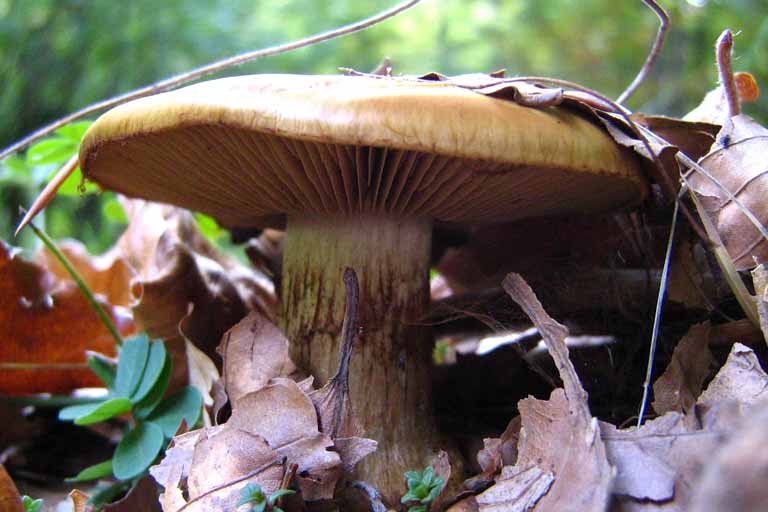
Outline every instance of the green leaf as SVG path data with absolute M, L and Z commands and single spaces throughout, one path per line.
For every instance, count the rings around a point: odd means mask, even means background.
M 91 370 L 107 387 L 111 389 L 114 383 L 116 371 L 116 366 L 108 357 L 98 353 L 92 352 L 88 354 L 87 363 Z
M 84 412 L 75 418 L 74 423 L 77 425 L 87 425 L 104 421 L 124 413 L 130 411 L 132 406 L 130 400 L 120 397 L 105 400 L 105 401 L 98 404 L 89 411 Z
M 406 494 L 402 496 L 401 501 L 402 504 L 412 501 L 420 501 L 421 497 L 416 494 L 411 490 L 409 490 Z
M 85 404 L 73 405 L 62 408 L 58 414 L 58 419 L 61 421 L 72 421 L 79 417 L 90 413 L 106 401 L 101 399 L 101 401 Z
M 199 392 L 194 388 L 190 386 L 186 386 L 173 395 L 163 400 L 147 419 L 161 426 L 166 437 L 170 438 L 175 435 L 181 423 L 183 418 L 189 427 L 193 427 L 198 421 L 201 415 L 202 405 L 202 398 Z
M 127 480 L 138 476 L 150 466 L 163 448 L 165 441 L 161 427 L 151 422 L 146 422 L 138 425 L 126 434 L 117 446 L 113 458 L 113 472 L 115 477 L 121 480 Z
M 161 401 L 169 384 L 172 372 L 172 361 L 170 357 L 166 357 L 164 365 L 161 374 L 150 391 L 143 400 L 133 406 L 133 416 L 140 420 L 144 420 L 151 414 Z
M 102 196 L 104 200 L 102 204 L 102 212 L 109 221 L 116 223 L 126 224 L 128 223 L 128 219 L 122 205 L 113 194 L 104 193 Z
M 285 489 L 279 489 L 270 495 L 268 499 L 270 505 L 274 505 L 276 501 L 280 498 L 284 496 L 290 495 L 295 493 L 295 490 Z
M 77 145 L 67 138 L 59 137 L 55 137 L 46 139 L 31 146 L 27 152 L 26 156 L 27 162 L 32 165 L 39 165 L 52 164 L 61 165 L 74 155 L 77 150 Z
M 119 353 L 117 372 L 115 380 L 115 391 L 118 395 L 130 397 L 134 393 L 137 388 L 145 368 L 149 352 L 149 342 L 146 334 L 140 334 L 125 341 Z
M 214 243 L 223 236 L 225 232 L 212 217 L 199 213 L 195 213 L 194 215 L 198 228 L 205 238 Z
M 91 125 L 93 121 L 81 121 L 68 124 L 56 130 L 55 133 L 61 137 L 72 141 L 74 144 L 79 145 L 85 132 Z
M 25 512 L 37 512 L 41 511 L 44 501 L 43 499 L 33 499 L 27 495 L 22 496 L 22 503 Z
M 65 481 L 70 483 L 94 480 L 106 477 L 111 476 L 113 472 L 113 462 L 111 458 L 110 460 L 105 461 L 88 467 L 79 472 L 75 477 L 65 479 Z
M 431 502 L 435 500 L 442 490 L 444 481 L 442 477 L 436 477 L 433 482 L 428 495 L 420 501 L 423 503 L 427 503 Z
M 432 466 L 428 466 L 424 471 L 422 475 L 422 483 L 427 486 L 431 486 L 433 477 L 434 471 L 434 470 Z
M 408 509 L 408 512 L 425 512 L 427 511 L 427 507 L 424 505 L 416 505 L 418 506 L 413 506 Z
M 266 503 L 266 498 L 261 488 L 258 484 L 248 483 L 240 490 L 240 498 L 237 503 L 237 507 L 247 504 L 252 504 Z
M 139 402 L 147 396 L 160 378 L 168 357 L 166 350 L 162 341 L 155 341 L 150 344 L 149 353 L 144 371 L 140 379 L 139 386 L 130 397 L 131 400 L 134 404 Z

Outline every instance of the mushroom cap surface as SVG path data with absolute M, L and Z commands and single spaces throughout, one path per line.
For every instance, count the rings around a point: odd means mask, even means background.
M 563 107 L 532 108 L 490 97 L 447 83 L 361 76 L 257 75 L 218 79 L 126 103 L 102 115 L 84 135 L 79 158 L 85 176 L 106 188 L 134 197 L 169 203 L 209 214 L 227 226 L 279 226 L 287 215 L 329 215 L 365 213 L 428 217 L 447 222 L 500 222 L 535 216 L 604 211 L 638 203 L 648 190 L 637 157 L 629 150 L 616 144 L 604 130 L 577 112 Z

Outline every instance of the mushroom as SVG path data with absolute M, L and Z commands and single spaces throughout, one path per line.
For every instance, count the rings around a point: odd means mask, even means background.
M 85 135 L 79 158 L 85 175 L 103 187 L 134 197 L 174 204 L 211 215 L 227 226 L 287 227 L 283 267 L 281 326 L 288 337 L 295 362 L 324 384 L 337 365 L 344 306 L 343 270 L 351 266 L 360 277 L 360 333 L 351 364 L 350 391 L 352 407 L 365 435 L 378 440 L 378 451 L 360 463 L 357 477 L 378 487 L 387 501 L 394 504 L 404 490 L 403 471 L 424 467 L 430 455 L 443 445 L 433 419 L 430 395 L 431 338 L 424 321 L 427 310 L 430 240 L 433 223 L 484 223 L 548 215 L 605 211 L 637 204 L 647 192 L 637 159 L 590 120 L 567 108 L 528 108 L 447 84 L 387 77 L 259 75 L 219 79 L 127 103 L 103 115 Z

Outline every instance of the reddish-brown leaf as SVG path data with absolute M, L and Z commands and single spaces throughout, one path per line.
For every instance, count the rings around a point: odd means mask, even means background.
M 92 350 L 111 355 L 115 354 L 115 342 L 76 285 L 70 281 L 57 282 L 52 274 L 37 265 L 23 261 L 15 250 L 0 241 L 0 350 L 0 363 L 20 363 L 40 365 L 70 365 L 64 368 L 46 367 L 30 369 L 4 368 L 0 373 L 0 393 L 15 395 L 45 392 L 63 394 L 79 387 L 103 385 L 84 364 L 86 360 L 85 351 Z M 101 301 L 123 335 L 129 335 L 135 331 L 132 322 L 114 308 Z

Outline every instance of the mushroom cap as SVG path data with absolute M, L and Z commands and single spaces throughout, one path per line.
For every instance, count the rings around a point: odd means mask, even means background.
M 633 152 L 616 144 L 604 130 L 577 112 L 563 107 L 532 108 L 493 98 L 447 83 L 361 76 L 256 75 L 218 79 L 126 103 L 102 115 L 84 135 L 79 157 L 85 176 L 106 188 L 134 197 L 169 203 L 209 214 L 227 226 L 279 226 L 287 215 L 329 215 L 367 213 L 430 217 L 444 222 L 499 222 L 534 216 L 597 212 L 637 204 L 648 190 Z

